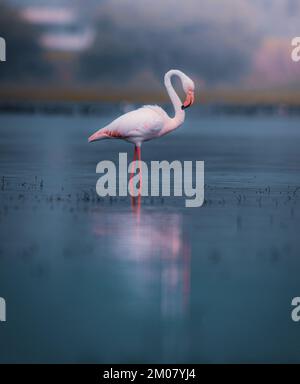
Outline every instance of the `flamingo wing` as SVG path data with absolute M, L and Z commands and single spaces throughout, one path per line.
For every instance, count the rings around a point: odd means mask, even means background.
M 89 141 L 94 141 L 109 138 L 119 138 L 128 140 L 133 139 L 143 141 L 149 140 L 155 137 L 158 137 L 164 126 L 168 117 L 168 116 L 159 106 L 146 106 L 129 112 L 119 117 L 108 125 L 98 131 L 89 138 Z

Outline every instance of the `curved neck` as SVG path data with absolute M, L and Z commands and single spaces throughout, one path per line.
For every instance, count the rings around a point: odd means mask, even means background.
M 180 79 L 182 83 L 184 74 L 181 71 L 177 70 L 169 70 L 165 75 L 164 79 L 164 83 L 168 93 L 173 105 L 175 113 L 175 116 L 171 119 L 172 121 L 172 129 L 174 129 L 178 127 L 183 123 L 185 118 L 185 114 L 184 110 L 181 109 L 182 103 L 173 86 L 171 82 L 172 75 L 173 76 L 178 76 Z

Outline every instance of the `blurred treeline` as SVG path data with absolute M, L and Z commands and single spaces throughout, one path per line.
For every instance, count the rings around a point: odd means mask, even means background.
M 71 56 L 66 61 L 64 56 L 49 59 L 49 53 L 43 51 L 39 44 L 40 36 L 40 29 L 24 21 L 18 13 L 19 8 L 13 8 L 7 0 L 0 0 L 0 35 L 7 40 L 7 63 L 0 66 L 0 81 L 17 82 L 21 81 L 33 83 L 41 80 L 60 84 L 66 80 L 70 81 L 74 84 L 104 82 L 113 85 L 121 81 L 132 81 L 136 78 L 149 80 L 147 87 L 156 86 L 155 80 L 160 82 L 164 73 L 172 67 L 180 68 L 211 85 L 217 82 L 237 81 L 250 65 L 252 52 L 257 42 L 257 37 L 249 23 L 245 23 L 239 14 L 234 17 L 230 14 L 229 18 L 215 17 L 213 11 L 199 12 L 196 2 L 194 12 L 192 5 L 188 6 L 191 14 L 181 15 L 182 5 L 174 7 L 169 0 L 153 7 L 149 1 L 134 2 L 130 0 L 118 1 L 112 0 L 95 2 L 87 0 L 86 7 L 90 5 L 94 12 L 85 10 L 85 16 L 93 27 L 96 36 L 92 46 L 87 50 Z M 205 9 L 211 9 L 210 1 L 203 0 L 202 4 Z M 83 2 L 77 9 L 83 8 Z M 69 76 L 63 76 L 67 71 Z
M 6 39 L 7 61 L 0 63 L 0 97 L 6 101 L 7 96 L 38 97 L 57 99 L 91 99 L 126 100 L 137 99 L 146 93 L 156 97 L 164 94 L 162 83 L 164 73 L 171 68 L 178 68 L 189 74 L 196 82 L 208 101 L 226 101 L 231 99 L 235 102 L 279 102 L 300 104 L 300 66 L 291 61 L 291 39 L 299 30 L 300 10 L 300 1 L 296 0 L 187 0 L 181 3 L 174 0 L 76 0 L 38 0 L 0 0 L 0 36 Z M 44 28 L 33 23 L 26 22 L 26 18 L 21 17 L 21 10 L 32 5 L 47 7 L 62 7 L 77 14 L 72 28 L 84 37 L 84 29 L 90 32 L 94 39 L 83 49 L 52 50 L 42 44 Z M 65 42 L 69 41 L 61 31 L 67 26 L 56 25 L 51 36 L 62 35 Z M 106 91 L 100 94 L 99 88 Z
M 38 81 L 43 78 L 50 80 L 53 75 L 53 69 L 47 60 L 44 59 L 43 52 L 38 43 L 39 32 L 34 26 L 22 20 L 16 9 L 9 6 L 6 1 L 0 0 L 0 36 L 6 40 L 6 62 L 0 63 L 0 81 L 17 84 L 21 81 Z

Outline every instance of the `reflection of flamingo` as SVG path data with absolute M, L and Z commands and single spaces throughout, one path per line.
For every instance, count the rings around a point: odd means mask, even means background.
M 164 214 L 145 211 L 140 220 L 136 222 L 135 217 L 125 212 L 121 213 L 105 215 L 99 221 L 99 216 L 95 214 L 95 221 L 93 229 L 94 233 L 101 238 L 101 243 L 103 246 L 103 241 L 108 241 L 113 252 L 120 260 L 129 262 L 130 270 L 133 264 L 140 268 L 140 273 L 135 275 L 135 280 L 129 280 L 136 285 L 136 291 L 143 291 L 144 284 L 156 282 L 160 284 L 161 290 L 161 309 L 164 315 L 173 315 L 185 312 L 188 308 L 190 279 L 190 247 L 188 238 L 183 230 L 182 216 L 177 213 L 164 213 Z
M 125 114 L 115 120 L 89 137 L 89 142 L 110 138 L 118 139 L 122 139 L 135 144 L 134 153 L 134 163 L 137 157 L 140 162 L 141 158 L 141 146 L 142 142 L 163 136 L 177 129 L 184 122 L 185 116 L 185 109 L 192 105 L 194 101 L 194 83 L 189 77 L 179 70 L 170 70 L 165 74 L 164 81 L 166 89 L 173 104 L 175 112 L 175 116 L 171 119 L 168 115 L 161 107 L 154 105 L 147 105 L 143 107 Z M 172 86 L 171 79 L 172 76 L 177 76 L 181 80 L 182 86 L 186 94 L 186 99 L 183 104 Z M 134 171 L 134 167 L 132 167 L 132 174 Z

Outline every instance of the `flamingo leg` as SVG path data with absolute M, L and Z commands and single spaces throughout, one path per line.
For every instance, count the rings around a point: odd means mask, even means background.
M 139 169 L 139 176 L 140 180 L 139 187 L 138 201 L 137 204 L 138 220 L 140 220 L 140 216 L 141 202 L 142 184 L 142 175 L 141 158 L 141 149 L 139 145 L 137 148 L 138 163 Z
M 137 147 L 135 144 L 134 150 L 133 163 L 132 161 L 131 172 L 129 182 L 130 182 L 131 198 L 132 207 L 134 208 L 135 204 L 135 197 L 133 195 L 134 190 L 133 189 L 133 181 L 132 181 L 134 174 L 136 162 L 137 152 Z
M 134 172 L 135 168 L 135 165 L 137 153 L 137 146 L 135 146 L 134 149 L 134 154 L 133 161 L 131 169 L 130 181 L 133 177 Z
M 132 192 L 131 203 L 132 203 L 132 207 L 136 214 L 137 214 L 138 220 L 140 219 L 141 196 L 142 180 L 141 159 L 141 150 L 139 146 L 135 146 L 134 153 L 134 157 L 132 166 L 131 170 L 130 183 L 130 188 Z M 139 192 L 137 198 L 137 203 L 135 197 L 133 194 L 134 190 L 133 189 L 133 183 L 132 179 L 134 174 L 136 162 L 137 157 L 138 158 L 139 174 L 139 179 L 140 177 L 139 184 Z
M 142 185 L 142 176 L 141 159 L 141 149 L 139 145 L 137 148 L 137 153 L 139 169 L 139 176 L 140 180 L 139 187 L 139 196 L 141 195 Z

